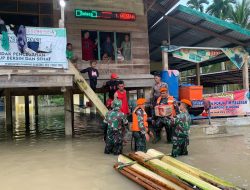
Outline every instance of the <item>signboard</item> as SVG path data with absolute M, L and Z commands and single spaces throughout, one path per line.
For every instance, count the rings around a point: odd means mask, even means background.
M 250 95 L 248 91 L 246 90 L 237 90 L 239 91 L 221 93 L 208 95 L 207 95 L 203 97 L 211 102 L 211 116 L 235 116 L 246 115 L 250 115 Z
M 46 28 L 30 27 L 26 27 L 26 36 L 24 35 L 18 39 L 12 31 L 8 29 L 9 43 L 10 47 L 9 50 L 4 50 L 0 45 L 0 65 L 5 66 L 17 66 L 40 67 L 63 68 L 65 69 L 68 68 L 68 62 L 66 58 L 66 30 L 62 28 Z M 1 42 L 2 35 L 0 35 L 0 40 Z
M 135 21 L 136 19 L 136 15 L 134 13 L 124 12 L 117 12 L 103 11 L 91 10 L 87 10 L 75 9 L 75 17 L 77 18 L 81 18 L 98 19 L 108 19 L 113 20 L 130 21 Z
M 170 45 L 171 46 L 162 46 L 162 50 L 165 51 L 170 52 L 173 54 L 173 58 L 174 57 L 192 62 L 196 63 L 200 63 L 211 59 L 223 53 L 227 56 L 234 65 L 239 69 L 245 64 L 249 63 L 249 55 L 247 51 L 242 47 L 240 46 L 232 48 L 217 48 L 197 47 L 196 47 L 174 46 Z
M 222 48 L 222 50 L 230 60 L 239 69 L 245 64 L 248 64 L 249 59 L 249 55 L 248 52 L 245 51 L 244 48 L 240 47 L 236 47 L 234 48 Z
M 204 103 L 203 100 L 192 100 L 192 108 L 195 108 L 204 107 Z
M 179 58 L 185 60 L 196 63 L 200 63 L 201 62 L 206 61 L 215 57 L 223 53 L 222 52 L 221 50 L 199 49 L 191 49 L 183 48 L 181 49 L 180 49 L 173 51 L 173 57 Z

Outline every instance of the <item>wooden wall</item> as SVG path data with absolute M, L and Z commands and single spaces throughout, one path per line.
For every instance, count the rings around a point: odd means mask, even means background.
M 115 63 L 107 65 L 108 64 L 100 64 L 98 67 L 102 75 L 103 74 L 108 74 L 112 72 L 116 72 L 119 74 L 148 74 L 150 71 L 149 55 L 148 38 L 147 21 L 147 17 L 144 13 L 144 7 L 143 0 L 75 0 L 71 0 L 67 2 L 66 14 L 65 12 L 66 17 L 65 22 L 67 30 L 67 34 L 68 42 L 72 43 L 75 49 L 74 51 L 78 56 L 80 60 L 78 64 L 81 67 L 86 67 L 88 63 L 81 61 L 82 55 L 81 50 L 81 30 L 94 30 L 126 33 L 130 33 L 132 53 L 132 63 L 128 63 L 116 64 Z M 97 20 L 89 19 L 75 18 L 74 13 L 75 8 L 87 10 L 113 11 L 116 12 L 124 11 L 128 12 L 132 12 L 136 14 L 137 18 L 135 22 L 118 21 L 110 20 Z M 57 22 L 60 14 L 59 10 L 56 10 L 57 7 L 55 5 L 54 12 L 54 21 L 55 26 L 59 26 Z

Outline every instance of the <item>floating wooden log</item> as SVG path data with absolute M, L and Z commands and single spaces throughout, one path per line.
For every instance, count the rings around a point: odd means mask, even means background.
M 147 152 L 147 154 L 153 157 L 157 156 L 162 158 L 160 160 L 177 168 L 183 171 L 199 178 L 211 184 L 220 188 L 220 189 L 235 190 L 240 190 L 242 189 L 238 187 L 233 184 L 218 177 L 212 175 L 197 168 L 193 167 L 178 160 L 169 156 L 164 155 L 163 153 L 153 149 L 149 149 Z
M 158 184 L 157 181 L 155 184 L 154 180 L 151 179 L 153 178 L 148 179 L 148 176 L 134 169 L 130 166 L 129 166 L 125 168 L 124 168 L 126 172 L 128 170 L 131 174 L 139 176 L 138 177 L 138 178 L 145 182 L 147 184 L 156 189 L 161 190 L 166 190 L 166 188 Z
M 203 190 L 220 190 L 219 188 L 212 185 L 211 184 L 204 181 L 199 178 L 187 173 L 164 162 L 158 159 L 151 159 L 153 160 L 149 160 L 148 163 L 149 164 L 159 170 L 167 174 L 168 174 L 179 177 L 181 179 L 188 182 L 197 187 Z M 144 159 L 149 159 L 153 156 L 142 152 L 136 152 L 137 156 L 138 155 Z
M 155 188 L 153 188 L 153 187 L 149 185 L 141 179 L 139 175 L 135 175 L 134 173 L 134 175 L 129 172 L 131 170 L 127 169 L 118 169 L 118 165 L 117 163 L 114 167 L 115 169 L 128 178 L 140 185 L 145 188 L 149 190 L 155 190 Z
M 172 182 L 186 190 L 193 190 L 193 188 L 189 185 L 182 181 L 180 179 L 165 173 L 157 169 L 151 165 L 146 162 L 143 158 L 138 155 L 134 153 L 130 153 L 129 156 L 131 158 L 134 160 L 136 160 L 138 163 L 147 168 L 153 172 Z M 161 185 L 165 187 L 165 184 L 161 184 Z
M 130 159 L 127 157 L 123 155 L 119 155 L 118 158 L 118 163 L 125 164 L 125 167 L 123 168 L 129 167 L 130 169 L 130 167 L 139 174 L 139 173 L 145 178 L 160 186 L 162 186 L 166 189 L 173 190 L 185 190 L 185 189 L 164 178 L 158 175 L 144 167 L 137 163 L 135 163 Z M 131 163 L 132 161 L 132 165 L 126 165 L 130 163 Z M 120 169 L 122 169 L 121 166 Z

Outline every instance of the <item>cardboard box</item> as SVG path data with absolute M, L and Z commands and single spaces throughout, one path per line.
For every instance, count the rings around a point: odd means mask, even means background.
M 172 110 L 173 111 L 171 106 L 167 105 L 158 105 L 160 106 L 155 106 L 155 115 L 161 117 L 170 116 L 172 114 Z

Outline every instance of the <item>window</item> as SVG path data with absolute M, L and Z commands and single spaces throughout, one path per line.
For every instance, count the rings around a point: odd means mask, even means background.
M 1 1 L 0 4 L 0 14 L 5 23 L 10 24 L 20 25 L 21 24 L 28 26 L 32 26 L 49 27 L 53 26 L 53 1 L 49 0 L 27 0 L 7 0 L 5 1 Z
M 83 30 L 82 33 L 82 59 L 86 61 L 93 60 L 91 59 L 99 60 L 100 63 L 131 63 L 131 49 L 130 34 L 128 33 L 107 32 L 99 31 L 91 31 Z

